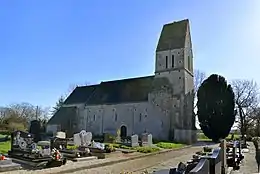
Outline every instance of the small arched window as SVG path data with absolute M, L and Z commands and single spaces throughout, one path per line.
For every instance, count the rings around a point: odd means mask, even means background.
M 117 121 L 117 113 L 115 113 L 115 121 Z

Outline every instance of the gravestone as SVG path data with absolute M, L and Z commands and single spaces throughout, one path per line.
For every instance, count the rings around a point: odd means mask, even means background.
M 141 137 L 141 142 L 142 146 L 147 146 L 148 144 L 148 133 L 143 133 Z
M 91 132 L 87 132 L 84 130 L 83 129 L 80 133 L 74 134 L 74 135 L 73 141 L 74 139 L 74 145 L 79 146 L 89 146 L 87 145 L 91 144 L 92 138 L 92 134 Z
M 210 173 L 219 174 L 223 173 L 222 172 L 222 168 L 221 153 L 221 148 L 215 148 L 212 153 L 212 154 L 208 156 L 204 156 L 200 158 L 209 160 L 210 166 Z
M 90 132 L 82 132 L 80 133 L 81 139 L 82 144 L 80 145 L 85 146 L 89 146 L 87 145 L 91 144 L 92 138 L 92 133 Z
M 143 135 L 142 133 L 141 143 L 142 141 L 142 146 L 151 146 L 153 144 L 152 141 L 152 134 L 144 133 Z
M 79 146 L 81 145 L 81 140 L 80 135 L 81 134 L 78 133 L 74 134 L 73 138 L 74 144 L 74 145 Z
M 134 134 L 136 135 L 132 135 L 131 138 L 131 147 L 135 147 L 139 146 L 138 137 L 138 135 Z
M 191 174 L 209 174 L 210 172 L 210 164 L 208 159 L 201 159 L 197 165 L 188 173 Z
M 152 146 L 153 143 L 152 138 L 152 134 L 148 134 L 148 136 L 147 141 L 148 139 L 147 143 L 148 141 L 148 146 Z
M 36 142 L 36 143 L 41 140 L 41 134 L 40 136 L 41 130 L 41 125 L 40 121 L 36 120 L 34 120 L 30 122 L 31 126 L 30 124 L 29 133 L 30 133 L 34 135 L 34 142 Z
M 66 134 L 67 133 L 63 132 L 60 131 L 56 133 L 55 137 L 62 139 L 65 139 L 66 138 Z

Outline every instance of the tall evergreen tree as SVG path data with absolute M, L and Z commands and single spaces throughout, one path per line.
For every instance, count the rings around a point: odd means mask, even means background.
M 206 136 L 214 141 L 218 141 L 218 140 L 226 138 L 229 134 L 230 130 L 234 123 L 236 114 L 234 110 L 235 106 L 235 102 L 234 93 L 231 85 L 228 85 L 226 79 L 218 74 L 213 74 L 207 78 L 201 85 L 198 91 L 197 95 L 198 101 L 197 105 L 198 109 L 197 111 L 198 119 L 200 123 L 200 127 Z
M 65 100 L 63 96 L 61 96 L 58 100 L 53 108 L 53 109 L 52 113 L 55 114 L 62 106 Z

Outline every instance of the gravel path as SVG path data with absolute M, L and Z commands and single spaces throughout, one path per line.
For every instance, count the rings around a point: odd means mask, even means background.
M 249 142 L 248 144 L 250 145 L 249 148 L 249 153 L 245 153 L 245 158 L 242 162 L 240 169 L 241 170 L 236 171 L 232 171 L 231 174 L 252 174 L 257 173 L 257 164 L 255 158 L 255 148 L 253 144 L 254 143 Z
M 134 173 L 138 174 L 146 172 L 152 173 L 152 172 L 167 168 L 174 167 L 181 161 L 185 161 L 189 160 L 194 153 L 202 149 L 203 144 L 195 146 L 188 148 L 169 152 L 141 158 L 124 162 L 122 162 L 106 166 L 82 170 L 77 170 L 77 168 L 89 166 L 95 164 L 99 164 L 110 161 L 128 158 L 130 156 L 123 155 L 104 159 L 94 160 L 82 162 L 70 162 L 64 166 L 55 168 L 39 170 L 32 171 L 24 170 L 0 173 L 3 174 L 43 174 L 58 173 L 63 174 L 68 173 L 81 174 L 79 173 L 90 174 L 118 174 L 128 172 Z
M 150 173 L 163 169 L 174 167 L 181 161 L 185 161 L 185 162 L 190 159 L 194 153 L 201 150 L 203 146 L 193 146 L 193 147 L 176 151 L 172 151 L 168 153 L 160 154 L 135 160 L 124 162 L 117 164 L 96 168 L 74 172 L 73 174 L 77 174 L 81 173 L 88 174 L 114 174 L 127 173 L 127 172 L 135 174 Z

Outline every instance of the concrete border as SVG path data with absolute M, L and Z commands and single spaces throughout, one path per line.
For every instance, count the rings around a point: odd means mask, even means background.
M 54 172 L 57 174 L 71 173 L 83 170 L 95 168 L 106 166 L 112 165 L 118 163 L 120 163 L 128 161 L 142 158 L 150 156 L 153 156 L 159 154 L 163 154 L 168 152 L 177 151 L 185 149 L 192 147 L 192 145 L 188 145 L 181 148 L 175 149 L 169 149 L 161 151 L 151 153 L 147 154 L 143 154 L 136 156 L 130 157 L 125 159 L 121 159 L 117 160 L 109 161 L 102 163 L 94 164 L 87 166 L 80 167 L 72 169 L 70 169 L 58 172 Z

